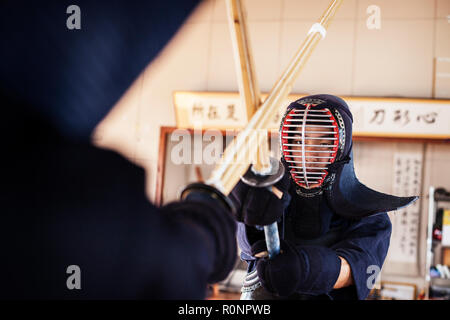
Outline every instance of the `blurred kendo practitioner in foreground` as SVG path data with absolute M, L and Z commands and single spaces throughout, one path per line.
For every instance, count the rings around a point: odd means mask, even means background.
M 200 299 L 205 297 L 207 282 L 215 282 L 225 278 L 235 263 L 237 252 L 235 233 L 236 224 L 224 201 L 219 200 L 214 190 L 191 191 L 184 201 L 170 204 L 160 209 L 150 204 L 145 195 L 145 172 L 114 152 L 96 148 L 90 144 L 90 135 L 97 124 L 174 34 L 198 1 L 77 1 L 81 14 L 81 29 L 69 30 L 66 25 L 68 1 L 3 1 L 0 5 L 0 34 L 3 44 L 0 53 L 1 69 L 0 84 L 2 107 L 2 164 L 0 241 L 2 260 L 0 266 L 2 299 L 123 299 L 146 298 L 171 299 Z M 81 272 L 78 287 L 75 278 L 69 279 L 77 270 L 70 266 L 77 266 Z
M 345 101 L 332 95 L 314 95 L 299 99 L 288 106 L 280 127 L 280 139 L 282 159 L 286 171 L 284 177 L 273 186 L 282 192 L 282 196 L 263 188 L 253 188 L 241 182 L 234 188 L 231 197 L 237 208 L 239 246 L 242 250 L 241 258 L 248 262 L 248 273 L 242 289 L 242 299 L 365 299 L 370 291 L 369 276 L 373 276 L 375 271 L 381 269 L 388 250 L 391 232 L 391 222 L 386 212 L 405 206 L 413 202 L 417 197 L 396 197 L 371 190 L 359 182 L 354 171 L 352 149 L 352 115 Z M 280 234 L 281 253 L 271 259 L 259 255 L 266 250 L 263 232 L 259 226 L 270 224 L 277 221 Z

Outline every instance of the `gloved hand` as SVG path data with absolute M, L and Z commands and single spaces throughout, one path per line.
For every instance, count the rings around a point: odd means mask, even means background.
M 341 262 L 337 254 L 332 250 L 328 248 L 319 246 L 295 246 L 291 243 L 284 240 L 280 240 L 280 244 L 281 252 L 272 259 L 264 258 L 257 260 L 257 273 L 263 287 L 267 290 L 281 296 L 288 296 L 294 293 L 298 293 L 316 295 L 328 293 L 331 291 L 338 278 L 340 270 Z M 266 250 L 265 241 L 258 241 L 252 247 L 253 254 Z
M 290 199 L 288 192 L 290 184 L 290 175 L 285 172 L 284 177 L 273 186 L 283 194 L 281 199 L 273 192 L 269 191 L 266 187 L 258 188 L 250 186 L 241 181 L 238 183 L 232 191 L 229 197 L 233 202 L 236 208 L 236 213 L 235 217 L 237 221 L 242 222 L 250 226 L 261 225 L 259 226 L 269 225 L 279 219 L 282 215 L 285 208 L 288 204 Z
M 186 187 L 182 194 L 181 201 L 168 204 L 163 209 L 175 219 L 182 220 L 186 223 L 193 224 L 201 229 L 200 233 L 206 234 L 210 237 L 205 238 L 205 244 L 210 246 L 209 253 L 214 256 L 212 271 L 208 278 L 208 282 L 212 283 L 224 280 L 233 268 L 237 258 L 236 231 L 236 223 L 233 218 L 233 214 L 234 208 L 231 202 L 225 196 L 212 186 L 199 183 L 195 183 Z

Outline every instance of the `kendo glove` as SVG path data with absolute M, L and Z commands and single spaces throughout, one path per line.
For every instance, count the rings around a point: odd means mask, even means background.
M 205 241 L 210 247 L 210 251 L 214 258 L 212 272 L 208 278 L 208 283 L 213 283 L 221 281 L 226 278 L 233 268 L 237 258 L 236 231 L 236 224 L 233 218 L 234 207 L 231 201 L 219 191 L 213 187 L 202 183 L 195 183 L 187 186 L 183 191 L 181 195 L 181 201 L 170 203 L 163 208 L 168 211 L 173 218 L 183 220 L 187 223 L 192 223 L 198 227 L 212 239 L 213 244 L 211 245 L 210 241 Z
M 286 297 L 296 293 L 313 295 L 326 294 L 332 290 L 338 278 L 340 272 L 341 262 L 337 254 L 331 249 L 320 246 L 296 246 L 289 242 L 284 240 L 280 240 L 280 247 L 281 251 L 278 255 L 271 259 L 265 258 L 258 259 L 256 265 L 257 273 L 263 287 L 270 292 Z M 266 250 L 265 241 L 260 240 L 252 246 L 252 255 Z
M 273 186 L 279 191 L 276 191 L 278 195 L 264 187 L 251 187 L 240 180 L 232 191 L 229 197 L 233 202 L 236 208 L 236 212 L 235 216 L 236 220 L 250 226 L 260 225 L 259 226 L 269 225 L 277 221 L 282 215 L 285 208 L 289 202 L 290 198 L 288 192 L 290 184 L 290 175 L 285 172 L 284 177 Z M 279 195 L 283 195 L 280 199 Z

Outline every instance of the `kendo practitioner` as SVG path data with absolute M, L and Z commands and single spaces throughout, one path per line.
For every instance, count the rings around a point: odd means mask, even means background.
M 280 128 L 281 162 L 286 170 L 283 178 L 274 185 L 276 192 L 263 188 L 252 187 L 240 181 L 230 195 L 237 209 L 236 216 L 238 222 L 238 238 L 242 259 L 248 263 L 248 272 L 243 285 L 241 299 L 366 299 L 373 284 L 368 278 L 381 269 L 388 250 L 391 233 L 391 223 L 387 213 L 412 203 L 418 197 L 398 197 L 374 191 L 358 181 L 354 171 L 352 148 L 352 115 L 345 101 L 336 96 L 321 94 L 304 97 L 287 106 Z M 260 254 L 267 250 L 262 226 L 277 222 L 279 231 L 281 252 L 271 259 Z
M 226 200 L 220 193 L 207 186 L 187 189 L 182 200 L 157 209 L 145 196 L 145 171 L 115 152 L 94 147 L 89 140 L 95 127 L 174 34 L 198 1 L 77 1 L 81 14 L 81 29 L 69 30 L 66 26 L 68 1 L 3 1 L 0 5 L 0 34 L 2 41 L 0 87 L 2 106 L 2 173 L 0 211 L 1 299 L 203 299 L 206 294 L 206 283 L 223 280 L 233 267 L 237 256 L 236 225 Z M 79 278 L 71 278 L 78 270 L 69 266 L 79 267 Z

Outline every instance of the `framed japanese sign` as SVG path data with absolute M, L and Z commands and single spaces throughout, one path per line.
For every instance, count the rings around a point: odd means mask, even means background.
M 450 140 L 450 100 L 389 98 L 357 97 L 341 97 L 347 102 L 354 117 L 353 136 L 433 139 Z M 248 121 L 246 112 L 237 93 L 223 92 L 174 92 L 174 100 L 177 128 L 193 128 L 197 127 L 205 129 L 242 129 Z M 298 95 L 290 95 L 280 107 L 279 112 L 274 115 L 270 127 L 273 131 L 278 130 L 280 120 L 285 109 L 289 103 L 306 95 L 300 94 Z M 263 94 L 261 98 L 266 99 L 267 94 Z
M 345 98 L 349 105 L 354 117 L 354 125 L 353 130 L 356 135 L 364 136 L 414 137 L 421 138 L 450 139 L 450 100 L 414 99 L 388 98 Z

